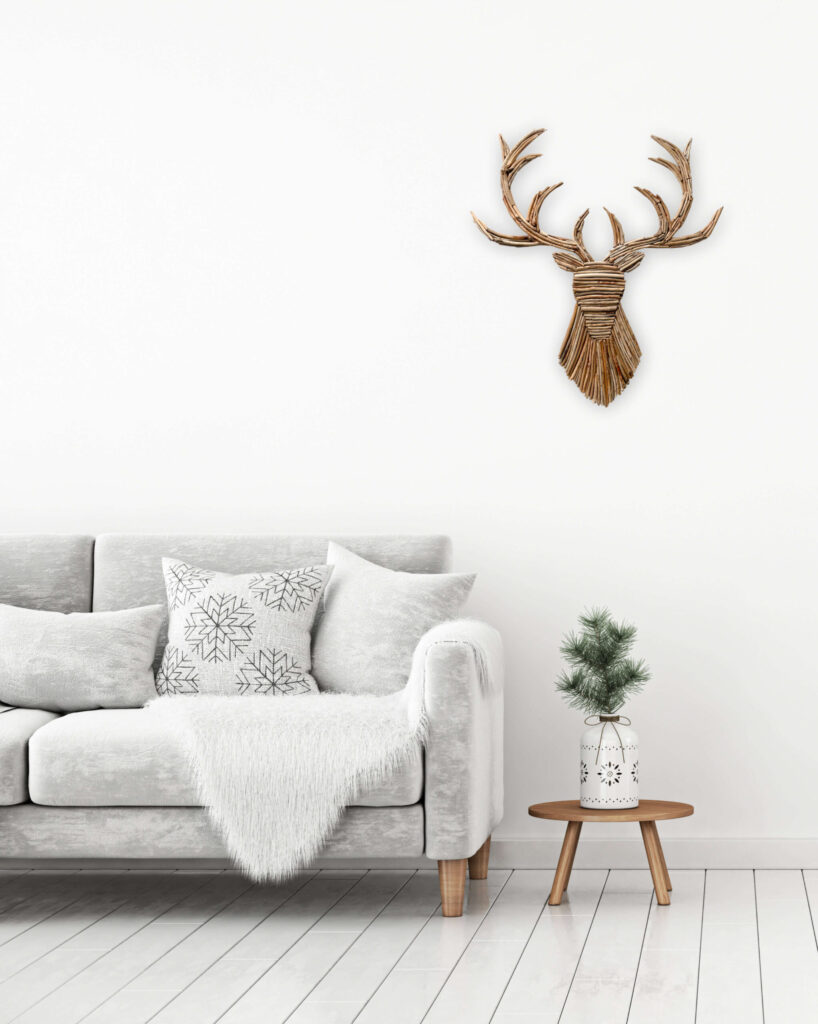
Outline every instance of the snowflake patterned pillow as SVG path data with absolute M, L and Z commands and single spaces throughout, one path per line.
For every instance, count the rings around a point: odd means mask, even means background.
M 168 641 L 156 679 L 156 689 L 160 695 L 296 695 L 319 692 L 311 671 L 311 630 L 332 566 L 322 565 L 284 571 L 234 575 L 201 569 L 178 560 L 162 559 L 169 611 Z

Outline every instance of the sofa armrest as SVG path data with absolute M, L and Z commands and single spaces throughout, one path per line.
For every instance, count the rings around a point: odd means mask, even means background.
M 424 695 L 426 722 L 425 767 L 425 853 L 432 859 L 449 860 L 470 857 L 480 848 L 503 815 L 503 652 L 500 634 L 490 626 L 473 620 L 458 620 L 435 627 L 423 637 L 414 656 L 413 673 L 422 673 L 422 684 L 416 691 Z

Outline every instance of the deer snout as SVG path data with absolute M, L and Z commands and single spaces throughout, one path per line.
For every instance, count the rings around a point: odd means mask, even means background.
M 588 332 L 594 340 L 606 340 L 611 336 L 615 319 L 625 287 L 625 277 L 623 271 L 610 264 L 602 262 L 591 262 L 584 265 L 573 274 L 573 289 L 577 303 L 584 316 Z

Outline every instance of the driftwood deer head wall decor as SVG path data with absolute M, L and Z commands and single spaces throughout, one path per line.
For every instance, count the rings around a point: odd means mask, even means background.
M 562 182 L 547 187 L 534 195 L 526 216 L 522 214 L 512 194 L 511 186 L 518 171 L 542 154 L 523 154 L 531 142 L 544 133 L 542 129 L 530 133 L 511 148 L 500 135 L 503 158 L 500 173 L 503 202 L 513 221 L 523 233 L 519 235 L 504 235 L 490 229 L 472 213 L 475 222 L 485 236 L 498 244 L 515 247 L 548 246 L 561 250 L 552 255 L 558 266 L 572 273 L 576 307 L 559 355 L 559 360 L 569 377 L 590 400 L 606 406 L 624 390 L 634 373 L 641 357 L 641 351 L 621 305 L 625 284 L 625 274 L 640 265 L 647 248 L 677 248 L 694 244 L 710 237 L 724 208 L 720 208 L 700 232 L 680 236 L 678 232 L 686 220 L 693 201 L 690 162 L 691 139 L 683 150 L 662 138 L 651 136 L 672 158 L 655 157 L 649 158 L 671 171 L 681 184 L 682 200 L 675 216 L 671 217 L 663 198 L 637 185 L 636 190 L 650 201 L 658 217 L 658 230 L 652 235 L 627 241 L 618 217 L 605 208 L 612 227 L 614 246 L 602 262 L 594 260 L 583 242 L 583 226 L 590 210 L 584 211 L 577 220 L 570 238 L 548 234 L 540 227 L 539 218 L 544 201 Z

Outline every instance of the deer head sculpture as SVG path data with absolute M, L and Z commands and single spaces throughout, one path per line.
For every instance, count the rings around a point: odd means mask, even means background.
M 697 233 L 678 236 L 693 202 L 690 163 L 690 140 L 684 150 L 657 136 L 651 136 L 672 158 L 655 157 L 649 158 L 671 171 L 682 186 L 682 201 L 676 214 L 672 218 L 663 199 L 645 188 L 636 186 L 636 190 L 650 201 L 658 217 L 658 230 L 652 235 L 627 241 L 621 224 L 612 212 L 605 209 L 612 226 L 614 245 L 603 261 L 595 261 L 583 243 L 583 226 L 590 210 L 584 211 L 577 220 L 570 238 L 549 234 L 540 228 L 539 217 L 544 201 L 562 182 L 547 187 L 534 195 L 526 216 L 518 208 L 510 187 L 521 168 L 542 154 L 523 154 L 532 141 L 544 133 L 542 129 L 530 132 L 511 149 L 500 135 L 503 158 L 500 172 L 502 196 L 505 207 L 522 235 L 505 235 L 493 231 L 472 213 L 475 222 L 485 236 L 498 244 L 515 247 L 548 246 L 558 249 L 553 258 L 559 267 L 572 273 L 576 307 L 559 355 L 560 364 L 585 395 L 597 404 L 607 405 L 624 390 L 634 373 L 641 357 L 641 352 L 621 305 L 625 284 L 625 274 L 639 266 L 647 248 L 676 248 L 692 245 L 709 237 L 717 223 L 723 208 L 719 208 L 708 224 Z

